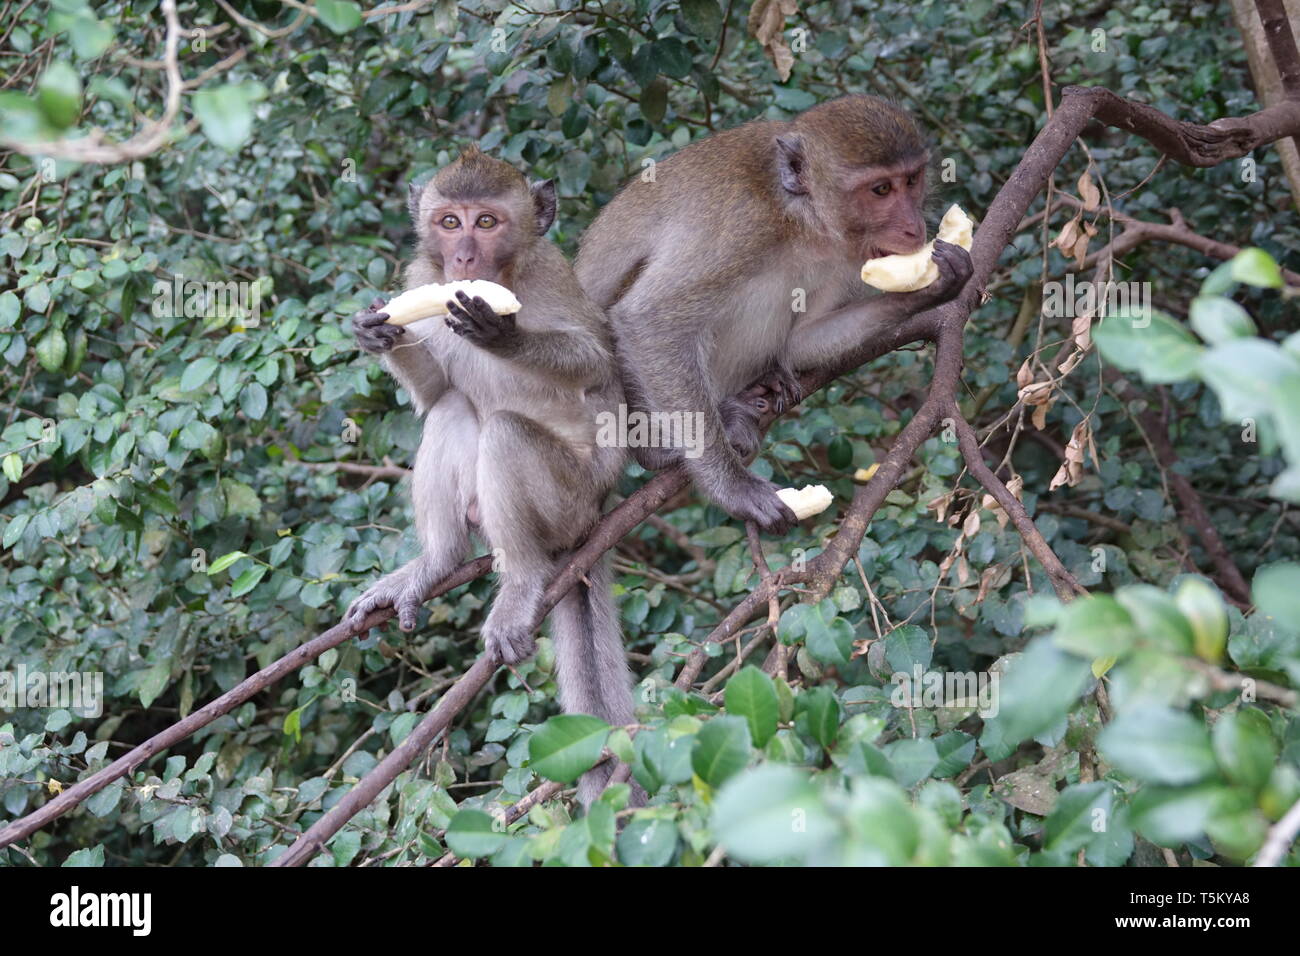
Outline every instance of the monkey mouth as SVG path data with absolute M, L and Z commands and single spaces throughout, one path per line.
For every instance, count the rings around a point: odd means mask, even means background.
M 916 248 L 905 252 L 881 247 L 870 247 L 864 261 L 895 255 L 909 255 L 918 252 L 924 247 L 924 243 L 919 243 Z

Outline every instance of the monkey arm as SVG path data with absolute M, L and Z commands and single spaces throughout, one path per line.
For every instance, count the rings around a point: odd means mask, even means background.
M 833 364 L 835 359 L 864 342 L 881 337 L 889 327 L 920 312 L 933 308 L 957 297 L 974 271 L 968 251 L 938 239 L 932 257 L 939 269 L 939 277 L 930 285 L 918 291 L 903 293 L 886 293 L 849 304 L 819 315 L 803 317 L 792 329 L 787 343 L 786 364 L 795 369 L 809 369 Z
M 449 380 L 445 370 L 428 346 L 422 340 L 423 336 L 418 330 L 426 323 L 422 322 L 407 327 L 414 332 L 415 340 L 397 345 L 383 355 L 382 360 L 385 367 L 394 378 L 408 393 L 417 413 L 422 414 L 429 410 L 449 388 Z
M 519 330 L 514 337 L 493 351 L 503 358 L 535 370 L 565 386 L 576 389 L 595 387 L 607 382 L 613 375 L 613 358 L 609 349 L 602 344 L 597 337 L 578 330 L 567 331 L 535 331 Z
M 880 295 L 817 315 L 804 317 L 792 327 L 787 346 L 787 362 L 793 369 L 810 369 L 832 364 L 836 358 L 864 342 L 880 336 L 887 327 L 910 316 L 914 311 L 904 299 L 910 294 L 893 293 Z

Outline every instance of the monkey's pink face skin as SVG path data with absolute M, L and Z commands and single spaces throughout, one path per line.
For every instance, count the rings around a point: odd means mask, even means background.
M 925 194 L 926 160 L 883 167 L 873 167 L 853 173 L 845 185 L 847 200 L 845 232 L 861 243 L 862 260 L 897 254 L 909 254 L 920 250 L 925 242 L 926 228 L 921 209 Z
M 448 281 L 479 279 L 499 282 L 502 270 L 513 256 L 513 225 L 508 221 L 506 210 L 497 205 L 479 201 L 467 203 L 449 203 L 436 208 L 432 218 L 432 232 L 441 251 L 445 276 Z

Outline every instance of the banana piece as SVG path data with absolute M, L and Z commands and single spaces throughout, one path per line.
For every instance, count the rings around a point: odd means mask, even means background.
M 916 253 L 905 255 L 892 255 L 869 260 L 862 266 L 861 277 L 863 282 L 885 292 L 909 292 L 925 288 L 938 278 L 939 271 L 931 256 L 935 242 L 931 241 Z M 939 226 L 937 237 L 969 251 L 973 240 L 973 222 L 966 213 L 954 204 L 946 212 Z
M 499 315 L 519 312 L 522 305 L 510 290 L 496 283 L 484 280 L 459 280 L 447 283 L 431 283 L 408 290 L 393 298 L 380 310 L 388 314 L 387 324 L 403 326 L 427 317 L 447 314 L 446 304 L 448 300 L 454 300 L 457 292 L 464 292 L 471 297 L 480 297 Z
M 824 485 L 805 486 L 801 489 L 787 488 L 779 489 L 776 494 L 795 514 L 798 520 L 802 520 L 817 514 L 829 507 L 833 500 L 833 496 Z

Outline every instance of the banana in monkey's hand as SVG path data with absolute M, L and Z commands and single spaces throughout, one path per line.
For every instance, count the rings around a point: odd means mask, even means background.
M 833 502 L 833 496 L 824 485 L 812 485 L 801 489 L 787 488 L 778 489 L 777 495 L 795 514 L 799 521 L 824 511 Z
M 387 324 L 403 326 L 431 316 L 447 314 L 446 301 L 455 300 L 457 292 L 463 292 L 470 297 L 481 297 L 497 315 L 516 313 L 521 310 L 521 304 L 510 290 L 498 284 L 485 280 L 459 280 L 446 283 L 431 283 L 408 290 L 390 300 L 380 311 L 388 314 Z
M 938 279 L 939 269 L 932 259 L 933 240 L 916 253 L 905 255 L 892 255 L 869 260 L 863 266 L 861 272 L 862 281 L 878 289 L 888 292 L 912 292 L 926 287 Z M 937 238 L 970 250 L 973 237 L 973 222 L 966 213 L 954 204 L 946 212 L 938 228 Z

